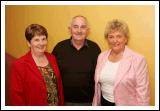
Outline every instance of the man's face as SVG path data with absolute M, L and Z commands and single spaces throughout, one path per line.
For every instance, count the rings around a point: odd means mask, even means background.
M 87 25 L 87 21 L 82 17 L 78 17 L 74 19 L 73 20 L 70 27 L 69 26 L 69 30 L 71 34 L 73 40 L 76 41 L 84 41 L 86 38 L 88 34 L 88 30 L 89 30 Z

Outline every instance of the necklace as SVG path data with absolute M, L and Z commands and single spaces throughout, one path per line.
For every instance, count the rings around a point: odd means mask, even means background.
M 37 66 L 41 66 L 42 67 L 47 66 L 48 62 L 48 61 L 45 55 L 43 55 L 39 57 L 38 57 L 34 55 L 32 55 L 33 58 Z

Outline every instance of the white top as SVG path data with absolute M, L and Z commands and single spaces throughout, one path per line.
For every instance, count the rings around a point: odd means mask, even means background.
M 116 62 L 112 62 L 108 60 L 107 61 L 105 64 L 105 65 L 102 70 L 100 76 L 100 81 L 101 85 L 102 95 L 105 99 L 111 102 L 115 102 L 114 101 L 113 89 L 116 76 L 116 75 L 120 61 Z

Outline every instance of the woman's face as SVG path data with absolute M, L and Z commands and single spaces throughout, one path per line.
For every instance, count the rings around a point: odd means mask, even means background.
M 47 41 L 48 43 L 46 36 L 45 35 L 41 35 L 39 36 L 37 35 L 33 37 L 30 42 L 27 42 L 29 47 L 31 48 L 31 52 L 37 55 L 44 53 L 45 49 L 46 51 L 47 45 Z
M 118 31 L 111 31 L 108 35 L 107 40 L 112 50 L 113 51 L 117 53 L 123 51 L 127 42 L 127 37 L 125 37 L 125 36 L 122 32 Z

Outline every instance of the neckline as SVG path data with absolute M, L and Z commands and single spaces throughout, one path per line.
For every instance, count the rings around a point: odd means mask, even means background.
M 47 68 L 49 66 L 49 62 L 47 65 L 43 66 L 37 66 L 40 68 Z
M 113 62 L 108 59 L 108 63 L 116 64 L 120 63 L 121 60 L 119 60 L 115 62 Z

